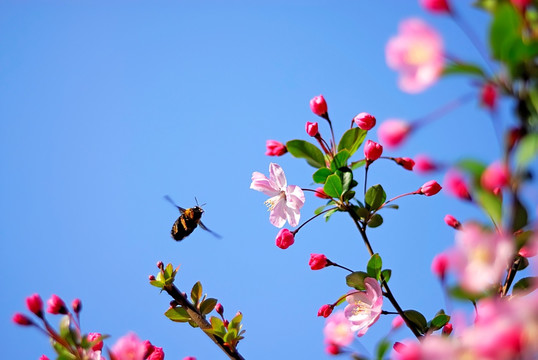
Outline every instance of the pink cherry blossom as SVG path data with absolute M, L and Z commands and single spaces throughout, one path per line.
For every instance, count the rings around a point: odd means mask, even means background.
M 500 282 L 505 270 L 512 259 L 515 251 L 513 243 L 510 238 L 495 232 L 484 230 L 478 225 L 473 223 L 467 223 L 462 226 L 461 231 L 456 232 L 455 246 L 450 252 L 450 261 L 451 267 L 455 272 L 463 289 L 472 293 L 479 293 L 486 290 Z
M 422 154 L 420 155 L 415 156 L 415 165 L 414 169 L 418 172 L 421 173 L 425 173 L 433 171 L 437 169 L 438 165 L 434 163 L 434 162 L 429 156 Z
M 444 218 L 444 222 L 449 226 L 455 228 L 453 229 L 458 229 L 461 227 L 461 223 L 453 216 L 449 214 L 447 214 Z
M 370 163 L 376 160 L 381 156 L 383 151 L 383 147 L 379 144 L 370 140 L 369 140 L 365 143 L 364 148 L 364 154 L 366 159 L 368 163 Z
M 458 198 L 465 200 L 470 200 L 472 199 L 468 189 L 468 186 L 464 177 L 458 170 L 452 169 L 447 172 L 444 179 L 444 185 L 446 188 L 447 192 Z
M 316 188 L 314 195 L 319 198 L 326 199 L 331 199 L 331 197 L 326 194 L 323 188 L 324 187 L 320 187 Z
M 17 324 L 23 326 L 27 326 L 32 325 L 34 324 L 32 320 L 25 315 L 21 313 L 15 313 L 12 318 L 12 321 Z
M 93 342 L 99 340 L 97 339 L 102 339 L 93 345 L 91 349 L 95 351 L 101 351 L 103 347 L 102 335 L 99 333 L 89 333 L 87 337 L 87 339 L 89 342 Z
M 404 168 L 404 169 L 412 171 L 415 165 L 415 163 L 413 159 L 406 157 L 399 157 L 394 159 L 396 162 L 398 164 Z
M 279 228 L 283 227 L 287 219 L 290 225 L 294 227 L 298 225 L 300 218 L 300 210 L 306 200 L 302 189 L 295 185 L 287 185 L 287 181 L 283 170 L 278 164 L 272 163 L 269 165 L 270 179 L 258 172 L 252 173 L 252 182 L 249 188 L 262 192 L 271 197 L 264 203 L 269 207 L 270 213 L 270 223 Z
M 442 280 L 444 280 L 447 269 L 449 265 L 449 255 L 445 253 L 440 253 L 435 256 L 432 261 L 431 268 L 432 272 L 436 275 Z
M 416 18 L 404 20 L 400 23 L 398 35 L 390 39 L 386 47 L 386 59 L 388 66 L 400 72 L 399 83 L 400 90 L 410 93 L 417 93 L 432 85 L 439 77 L 443 68 L 443 42 L 441 37 L 436 31 L 423 21 Z
M 113 346 L 111 350 L 116 360 L 144 360 L 146 353 L 146 347 L 143 341 L 138 338 L 136 334 L 130 333 L 119 339 Z
M 403 319 L 400 315 L 398 315 L 392 320 L 391 325 L 392 329 L 397 329 L 399 328 L 405 323 Z
M 350 345 L 353 341 L 354 337 L 354 332 L 351 328 L 352 324 L 350 322 L 346 317 L 343 310 L 340 310 L 331 315 L 326 321 L 323 331 L 325 338 L 325 343 L 341 346 L 346 346 Z
M 406 138 L 412 129 L 411 125 L 404 120 L 396 119 L 388 119 L 381 124 L 378 130 L 377 134 L 380 141 L 382 143 L 388 147 L 393 148 L 401 144 Z
M 383 301 L 382 291 L 378 281 L 372 278 L 365 278 L 364 282 L 366 289 L 365 291 L 351 291 L 346 298 L 346 300 L 349 304 L 345 307 L 344 312 L 345 316 L 351 323 L 351 329 L 354 331 L 358 331 L 358 337 L 363 336 L 367 331 L 369 327 L 377 321 L 381 313 L 381 309 Z
M 323 305 L 322 305 L 318 311 L 317 316 L 326 318 L 331 315 L 332 312 L 334 308 L 333 305 L 327 304 Z
M 450 338 L 445 336 L 427 335 L 422 338 L 420 342 L 416 341 L 408 340 L 395 344 L 393 353 L 391 358 L 397 360 L 454 360 L 458 359 L 463 360 L 463 354 L 461 351 L 457 342 Z

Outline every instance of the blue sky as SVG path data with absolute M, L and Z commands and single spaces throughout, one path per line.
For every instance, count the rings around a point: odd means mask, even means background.
M 291 184 L 312 188 L 311 169 L 304 161 L 290 157 L 266 158 L 265 140 L 307 139 L 303 123 L 318 120 L 309 110 L 309 98 L 324 93 L 338 139 L 356 113 L 368 111 L 380 121 L 392 117 L 415 119 L 474 89 L 466 79 L 449 78 L 418 95 L 403 94 L 396 86 L 397 74 L 385 66 L 384 47 L 402 19 L 419 15 L 442 32 L 449 54 L 479 62 L 480 58 L 465 36 L 448 18 L 428 15 L 413 1 L 298 1 L 164 2 L 157 4 L 141 2 L 4 1 L 0 5 L 0 162 L 3 174 L 0 178 L 2 226 L 0 252 L 4 295 L 0 300 L 0 327 L 5 358 L 36 359 L 42 354 L 53 355 L 46 338 L 34 330 L 14 326 L 10 319 L 14 312 L 25 310 L 24 298 L 37 291 L 46 299 L 54 293 L 68 301 L 81 297 L 83 330 L 110 334 L 109 345 L 130 330 L 164 348 L 167 360 L 195 356 L 200 360 L 224 358 L 206 336 L 184 324 L 173 323 L 162 316 L 170 299 L 147 283 L 147 275 L 156 273 L 157 260 L 181 265 L 177 285 L 185 292 L 199 279 L 208 295 L 220 299 L 229 317 L 242 310 L 246 335 L 238 350 L 249 359 L 300 358 L 327 358 L 323 351 L 322 319 L 315 316 L 318 308 L 346 293 L 345 272 L 332 268 L 314 272 L 307 265 L 310 253 L 324 253 L 334 261 L 358 270 L 364 269 L 368 256 L 349 218 L 335 215 L 328 224 L 320 219 L 301 231 L 294 245 L 285 251 L 275 247 L 274 238 L 278 230 L 269 223 L 263 195 L 249 189 L 252 171 L 267 173 L 269 162 L 276 161 L 283 167 Z M 385 225 L 370 231 L 373 246 L 393 273 L 391 288 L 404 308 L 421 309 L 429 318 L 444 305 L 440 287 L 428 270 L 432 257 L 452 243 L 453 233 L 441 220 L 449 212 L 463 220 L 482 216 L 477 210 L 446 195 L 401 199 L 399 211 L 385 212 Z M 418 133 L 402 147 L 386 155 L 405 156 L 427 153 L 445 162 L 471 155 L 488 162 L 500 156 L 489 117 L 474 100 Z M 432 178 L 442 181 L 442 174 L 423 177 L 384 161 L 369 172 L 369 184 L 381 183 L 390 197 L 415 189 Z M 168 234 L 178 212 L 162 198 L 168 194 L 183 208 L 206 202 L 203 223 L 224 237 L 219 240 L 200 230 L 178 244 Z M 371 353 L 376 340 L 387 332 L 392 318 L 382 318 L 356 345 Z M 487 16 L 462 4 L 461 12 L 484 40 Z M 302 218 L 307 218 L 322 201 L 308 195 Z M 412 336 L 402 329 L 393 339 Z M 506 119 L 510 113 L 507 107 L 500 115 Z M 329 132 L 320 120 L 320 132 Z

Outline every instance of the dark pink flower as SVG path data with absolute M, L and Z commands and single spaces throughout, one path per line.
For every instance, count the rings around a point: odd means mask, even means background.
M 87 338 L 89 342 L 93 342 L 99 340 L 99 341 L 92 346 L 92 350 L 97 351 L 101 351 L 103 347 L 103 342 L 101 338 L 103 336 L 99 333 L 89 333 L 87 337 Z
M 318 134 L 318 123 L 316 122 L 306 122 L 305 129 L 308 135 L 314 137 Z
M 144 360 L 147 350 L 144 342 L 139 339 L 135 333 L 129 333 L 119 339 L 114 345 L 111 350 L 111 352 L 114 356 L 116 360 Z
M 415 163 L 413 159 L 406 157 L 397 157 L 399 158 L 395 158 L 396 163 L 402 166 L 404 169 L 412 171 L 415 165 Z
M 453 169 L 447 172 L 444 179 L 444 185 L 447 189 L 448 193 L 449 193 L 458 198 L 470 201 L 472 199 L 470 194 L 465 180 L 462 174 L 458 171 Z
M 438 193 L 442 188 L 435 180 L 432 180 L 427 182 L 419 189 L 419 193 L 428 196 L 432 196 Z
M 487 84 L 484 84 L 481 90 L 480 99 L 482 105 L 486 107 L 490 110 L 493 111 L 496 107 L 497 101 L 497 97 L 498 97 L 496 88 L 493 84 L 489 83 L 485 83 Z
M 415 159 L 415 166 L 414 168 L 417 172 L 424 173 L 430 172 L 436 170 L 439 166 L 435 164 L 431 158 L 426 155 L 416 155 L 414 161 Z
M 448 323 L 443 327 L 442 332 L 442 334 L 447 336 L 451 334 L 453 330 L 453 325 L 449 323 Z
M 370 140 L 368 140 L 365 145 L 364 148 L 364 153 L 366 160 L 370 163 L 376 160 L 381 156 L 383 151 L 383 147 L 381 145 Z
M 48 307 L 47 308 L 47 312 L 53 314 L 67 314 L 67 309 L 64 302 L 61 298 L 54 294 L 49 299 L 47 302 Z
M 451 11 L 450 4 L 449 6 L 448 0 L 421 0 L 420 2 L 423 8 L 433 13 L 450 13 Z
M 362 112 L 355 116 L 353 120 L 360 129 L 368 131 L 369 130 L 373 128 L 376 124 L 376 118 L 368 113 L 364 112 Z
M 444 280 L 449 264 L 449 255 L 445 253 L 440 253 L 435 256 L 432 261 L 431 267 L 431 271 L 436 275 L 442 280 Z
M 397 146 L 401 144 L 406 138 L 412 129 L 411 125 L 403 120 L 397 119 L 390 119 L 383 122 L 380 126 L 377 133 L 378 137 L 382 143 L 388 147 L 392 148 Z
M 42 316 L 43 303 L 41 297 L 36 293 L 35 293 L 26 298 L 26 301 L 27 307 L 31 312 L 40 317 Z
M 153 351 L 150 354 L 147 358 L 146 360 L 163 360 L 164 358 L 164 353 L 162 348 L 160 347 L 154 347 Z
M 455 229 L 459 229 L 461 226 L 461 224 L 456 218 L 451 215 L 447 214 L 444 218 L 445 223 L 449 226 L 454 228 Z
M 499 162 L 495 162 L 488 166 L 481 176 L 481 185 L 486 189 L 493 192 L 496 188 L 502 188 L 508 184 L 509 180 L 509 174 L 507 169 L 504 165 Z
M 326 115 L 328 111 L 327 104 L 322 94 L 318 96 L 316 96 L 310 100 L 310 107 L 313 113 L 319 116 L 321 116 Z
M 309 261 L 309 265 L 312 270 L 318 270 L 322 269 L 327 266 L 328 262 L 327 261 L 327 257 L 323 254 L 311 254 L 310 260 Z
M 333 310 L 333 306 L 328 304 L 324 304 L 326 305 L 321 306 L 319 310 L 318 311 L 317 316 L 323 317 L 326 318 L 331 314 Z
M 23 326 L 33 325 L 33 321 L 29 318 L 23 314 L 19 313 L 15 313 L 12 318 L 12 321 L 17 324 Z
M 284 155 L 287 151 L 287 149 L 285 145 L 275 140 L 267 140 L 266 143 L 266 151 L 265 155 L 270 156 L 280 156 Z
M 294 234 L 287 229 L 281 229 L 277 235 L 276 240 L 276 246 L 282 249 L 286 249 L 294 243 Z

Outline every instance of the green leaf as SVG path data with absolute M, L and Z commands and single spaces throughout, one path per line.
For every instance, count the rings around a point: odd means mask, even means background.
M 457 167 L 469 174 L 474 178 L 478 178 L 479 179 L 486 168 L 486 166 L 484 163 L 474 159 L 469 158 L 458 161 L 456 164 Z
M 480 299 L 487 297 L 488 293 L 481 293 L 477 294 L 466 291 L 460 287 L 456 286 L 449 289 L 449 292 L 452 297 L 463 300 L 469 300 L 473 302 L 475 302 L 479 300 Z
M 379 227 L 383 223 L 383 219 L 381 215 L 376 213 L 369 219 L 368 224 L 367 222 L 368 227 L 373 228 Z
M 385 269 L 381 271 L 381 277 L 384 281 L 388 283 L 389 279 L 390 281 L 392 271 L 389 269 Z
M 367 162 L 363 159 L 361 160 L 360 160 L 353 162 L 350 164 L 350 168 L 353 170 L 355 170 L 365 165 L 366 163 Z
M 230 329 L 232 328 L 239 329 L 241 321 L 242 321 L 242 314 L 239 312 L 230 322 L 229 326 L 227 327 Z
M 471 75 L 480 77 L 485 79 L 485 73 L 482 68 L 475 64 L 469 63 L 458 62 L 456 63 L 452 63 L 445 66 L 443 70 L 443 76 L 450 75 Z
M 517 150 L 516 157 L 516 166 L 519 168 L 524 168 L 535 158 L 538 153 L 538 133 L 531 133 L 522 138 L 520 142 Z
M 195 306 L 197 306 L 200 299 L 201 299 L 202 295 L 202 284 L 198 281 L 193 287 L 191 291 L 191 299 Z
M 515 196 L 513 200 L 512 208 L 514 209 L 513 228 L 512 227 L 513 232 L 515 232 L 521 229 L 527 225 L 528 221 L 528 214 L 526 209 L 522 203 L 521 202 L 518 196 Z
M 523 270 L 528 267 L 529 263 L 528 259 L 524 257 L 518 255 L 519 259 L 520 257 L 518 266 L 517 271 Z
M 419 332 L 423 334 L 426 332 L 427 326 L 427 322 L 425 317 L 419 312 L 415 310 L 405 310 L 404 313 L 407 318 L 411 322 L 415 325 Z
M 370 187 L 367 191 L 365 195 L 365 201 L 366 205 L 369 210 L 376 210 L 385 202 L 386 198 L 386 194 L 383 188 L 379 183 L 375 185 Z
M 513 292 L 526 292 L 526 293 L 534 291 L 536 288 L 536 284 L 538 284 L 538 277 L 526 277 L 521 279 L 513 285 Z
M 191 320 L 191 318 L 187 311 L 182 307 L 175 307 L 167 310 L 164 314 L 164 315 L 172 321 L 177 322 L 187 322 Z
M 368 132 L 359 128 L 353 128 L 346 131 L 343 135 L 338 145 L 338 151 L 345 149 L 347 149 L 351 157 L 358 149 L 361 145 L 365 138 L 367 133 Z
M 373 255 L 372 255 L 370 259 L 367 264 L 367 272 L 369 276 L 377 280 L 379 280 L 382 267 L 382 260 L 379 254 L 377 253 Z
M 343 191 L 343 186 L 341 180 L 339 176 L 335 174 L 331 174 L 333 175 L 328 176 L 326 182 L 324 186 L 324 191 L 327 195 L 335 198 L 339 198 Z
M 356 194 L 355 191 L 351 190 L 350 190 L 343 192 L 342 200 L 347 201 L 348 201 L 354 198 Z
M 493 22 L 490 29 L 490 45 L 493 55 L 497 59 L 502 60 L 508 58 L 509 54 L 506 53 L 511 48 L 513 43 L 519 35 L 518 31 L 520 24 L 519 16 L 513 6 L 507 3 L 497 7 L 494 14 Z
M 340 151 L 335 155 L 330 164 L 331 171 L 335 171 L 343 167 L 347 167 L 347 161 L 350 157 L 350 155 L 349 151 L 344 149 Z
M 442 328 L 445 325 L 450 321 L 450 316 L 443 314 L 438 314 L 431 320 L 430 325 L 430 330 L 435 331 Z
M 351 189 L 353 182 L 353 174 L 350 169 L 346 168 L 344 169 L 346 170 L 342 170 L 342 180 L 343 192 L 346 192 Z
M 477 200 L 480 205 L 485 212 L 494 220 L 496 224 L 500 224 L 502 217 L 502 202 L 500 198 L 492 193 L 488 191 L 481 189 L 476 189 L 476 194 Z
M 350 287 L 354 288 L 358 290 L 365 290 L 366 288 L 364 283 L 364 279 L 370 276 L 365 272 L 359 271 L 346 275 L 346 284 Z
M 378 344 L 376 350 L 376 360 L 383 360 L 383 358 L 387 352 L 390 348 L 390 342 L 386 339 L 382 339 Z
M 387 205 L 383 208 L 388 208 L 397 210 L 399 209 L 399 205 L 395 204 L 389 204 Z
M 339 210 L 335 208 L 336 209 L 329 210 L 326 214 L 325 212 L 324 217 L 326 222 L 329 221 L 330 217 L 336 212 Z
M 173 265 L 170 263 L 165 267 L 164 272 L 165 278 L 167 279 L 172 277 L 174 270 Z
M 327 177 L 333 174 L 333 172 L 329 169 L 324 167 L 319 169 L 313 174 L 313 181 L 316 183 L 322 184 L 326 182 Z
M 314 145 L 306 141 L 302 140 L 292 140 L 285 143 L 288 150 L 294 157 L 306 159 L 307 163 L 312 166 L 316 168 L 320 168 L 325 167 L 325 160 L 322 152 Z
M 159 281 L 155 280 L 154 280 L 150 281 L 150 283 L 151 285 L 162 289 L 164 286 L 165 285 L 164 282 Z
M 217 317 L 213 316 L 211 317 L 210 318 L 210 322 L 212 326 L 212 329 L 218 334 L 222 334 L 221 338 L 226 332 L 226 328 L 223 323 L 221 319 Z
M 217 299 L 213 298 L 209 298 L 201 302 L 200 307 L 200 311 L 202 314 L 203 315 L 209 314 L 215 307 L 218 301 Z
M 327 205 L 323 205 L 319 207 L 314 210 L 314 214 L 317 215 L 318 215 L 325 209 Z

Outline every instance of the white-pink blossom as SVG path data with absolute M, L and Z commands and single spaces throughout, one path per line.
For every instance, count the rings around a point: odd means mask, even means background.
M 374 324 L 378 319 L 381 313 L 383 301 L 382 291 L 378 281 L 373 278 L 365 278 L 364 282 L 366 289 L 365 291 L 351 291 L 345 300 L 349 303 L 344 310 L 345 317 L 351 322 L 351 329 L 358 332 L 359 337 L 365 334 L 370 326 Z
M 336 312 L 327 318 L 323 331 L 325 338 L 325 342 L 329 344 L 334 344 L 340 346 L 347 346 L 351 344 L 354 338 L 354 332 L 351 328 L 351 323 L 346 317 L 343 310 L 341 310 Z
M 295 185 L 287 185 L 287 181 L 283 169 L 277 164 L 271 163 L 269 167 L 270 176 L 268 179 L 264 174 L 257 172 L 253 172 L 252 177 L 251 189 L 262 192 L 271 197 L 265 203 L 268 207 L 270 211 L 270 223 L 279 228 L 283 227 L 287 219 L 292 228 L 298 225 L 300 218 L 300 210 L 305 201 L 305 197 L 301 188 Z

